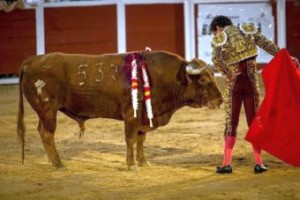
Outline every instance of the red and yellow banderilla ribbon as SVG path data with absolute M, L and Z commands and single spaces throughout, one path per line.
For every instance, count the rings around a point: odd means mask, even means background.
M 142 77 L 144 82 L 143 89 L 144 87 L 144 92 L 145 102 L 146 106 L 147 116 L 149 119 L 150 123 L 150 127 L 153 127 L 152 118 L 153 120 L 153 115 L 151 101 L 150 88 L 149 79 L 147 73 L 146 67 L 147 67 L 144 61 L 142 61 L 141 64 L 142 73 Z M 131 63 L 132 68 L 131 73 L 131 86 L 132 104 L 134 112 L 134 116 L 135 118 L 137 117 L 138 103 L 138 91 L 137 72 L 137 68 L 138 68 L 136 56 L 134 55 L 133 59 Z

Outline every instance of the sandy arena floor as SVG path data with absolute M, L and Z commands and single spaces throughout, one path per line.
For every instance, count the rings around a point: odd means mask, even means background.
M 247 130 L 244 113 L 242 112 L 237 142 L 234 151 L 233 164 L 234 172 L 230 175 L 220 175 L 215 173 L 215 167 L 222 161 L 223 153 L 223 138 L 224 112 L 222 108 L 217 110 L 184 108 L 176 112 L 169 124 L 147 134 L 145 153 L 152 166 L 140 168 L 137 172 L 127 171 L 125 160 L 126 149 L 123 132 L 123 123 L 115 120 L 99 119 L 87 121 L 86 125 L 87 129 L 83 138 L 79 139 L 77 123 L 62 114 L 58 114 L 58 126 L 55 137 L 58 150 L 61 157 L 68 170 L 64 171 L 57 170 L 48 163 L 37 129 L 37 116 L 26 102 L 25 109 L 25 120 L 27 127 L 25 153 L 25 164 L 21 165 L 21 147 L 17 140 L 16 127 L 18 92 L 17 86 L 0 86 L 0 200 L 8 200 L 12 199 L 21 200 L 25 199 L 32 200 L 49 199 L 54 200 L 61 199 L 65 200 L 134 199 L 209 199 L 214 200 L 221 199 L 278 200 L 289 200 L 300 199 L 300 170 L 284 163 L 271 155 L 263 153 L 264 161 L 269 167 L 269 172 L 258 175 L 253 174 L 253 159 L 251 145 L 243 139 Z

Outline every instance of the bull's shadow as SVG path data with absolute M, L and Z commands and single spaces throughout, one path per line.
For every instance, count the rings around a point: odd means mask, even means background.
M 223 154 L 212 154 L 208 152 L 205 154 L 198 154 L 187 148 L 169 147 L 171 146 L 166 147 L 155 145 L 145 145 L 145 154 L 148 161 L 155 166 L 170 166 L 186 167 L 198 165 L 203 165 L 214 166 L 222 160 Z M 85 142 L 83 137 L 82 139 L 73 139 L 75 140 L 66 139 L 57 141 L 58 150 L 63 160 L 74 160 L 75 157 L 85 156 L 85 153 L 94 152 L 103 153 L 107 153 L 119 156 L 124 157 L 124 164 L 125 166 L 126 148 L 126 143 L 122 144 L 116 144 L 107 142 L 95 141 L 94 142 L 86 141 Z M 94 155 L 88 155 L 92 158 Z M 92 163 L 96 162 L 93 159 Z
M 71 140 L 68 138 L 69 139 L 65 139 L 57 141 L 58 150 L 63 159 L 72 159 L 72 157 L 77 156 L 78 156 L 84 152 L 91 151 L 95 151 L 101 153 L 109 153 L 122 156 L 126 155 L 126 144 L 124 140 L 124 144 L 117 144 L 105 142 L 97 141 L 92 142 L 88 141 L 84 141 L 84 138 Z M 148 158 L 152 158 L 156 157 L 167 156 L 179 155 L 187 153 L 190 153 L 190 150 L 188 149 L 173 147 L 150 146 L 149 147 L 146 143 L 145 150 L 145 154 L 146 154 Z

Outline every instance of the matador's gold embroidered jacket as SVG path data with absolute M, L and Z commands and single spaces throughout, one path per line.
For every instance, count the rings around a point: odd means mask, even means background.
M 243 24 L 238 27 L 234 26 L 229 26 L 225 27 L 224 31 L 214 36 L 211 42 L 212 46 L 212 60 L 215 66 L 226 78 L 232 76 L 238 70 L 235 64 L 239 62 L 248 58 L 257 56 L 257 50 L 256 45 L 263 49 L 272 55 L 275 55 L 279 50 L 278 46 L 261 34 L 253 24 Z
M 256 63 L 255 59 L 257 55 L 257 49 L 256 45 L 268 52 L 269 54 L 274 55 L 279 51 L 278 45 L 276 45 L 261 34 L 253 24 L 245 24 L 238 27 L 232 26 L 228 26 L 220 33 L 213 37 L 211 42 L 212 46 L 212 60 L 214 64 L 218 71 L 222 73 L 225 78 L 226 82 L 226 86 L 223 94 L 224 100 L 225 116 L 226 126 L 225 131 L 225 135 L 229 135 L 232 133 L 232 129 L 231 125 L 232 119 L 231 112 L 232 114 L 232 93 L 236 80 L 239 70 L 239 63 L 242 61 L 247 59 L 247 73 L 252 85 L 253 85 L 254 93 L 255 109 L 258 109 L 259 103 L 259 90 L 257 78 L 256 67 Z

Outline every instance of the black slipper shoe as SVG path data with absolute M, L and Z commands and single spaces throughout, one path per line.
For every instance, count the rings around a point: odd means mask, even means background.
M 216 173 L 224 174 L 228 174 L 232 173 L 232 168 L 229 164 L 228 166 L 218 166 L 216 170 Z
M 265 172 L 269 169 L 263 164 L 262 165 L 256 164 L 254 167 L 254 173 L 257 174 Z

